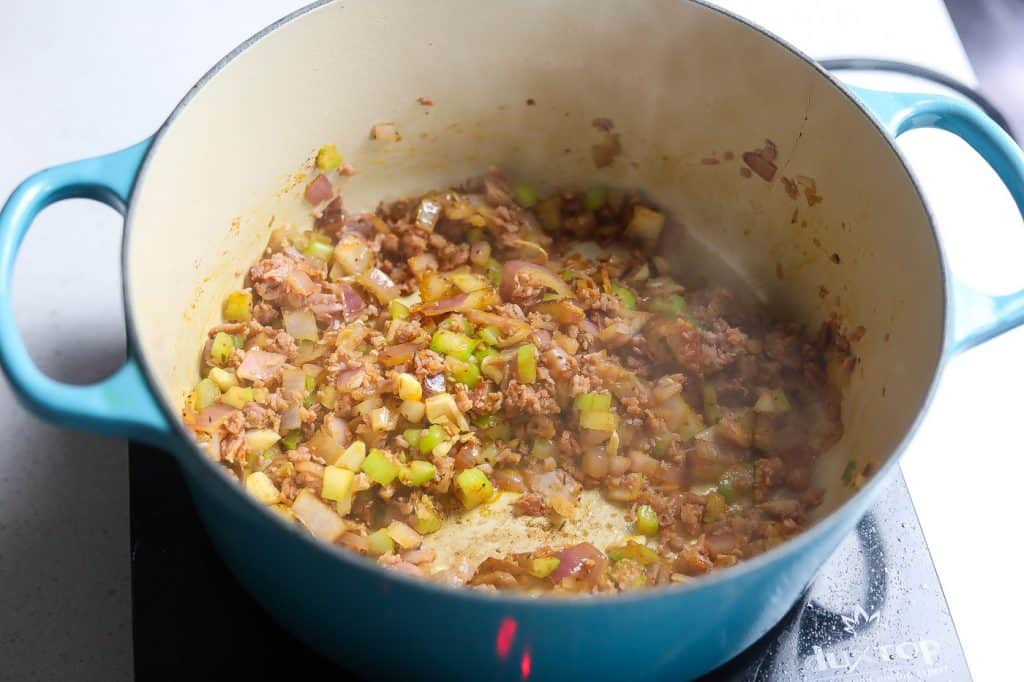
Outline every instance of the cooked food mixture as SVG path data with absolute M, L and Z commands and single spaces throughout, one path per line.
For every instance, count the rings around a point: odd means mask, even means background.
M 224 302 L 225 323 L 211 329 L 202 355 L 203 377 L 186 403 L 184 418 L 210 456 L 232 472 L 255 498 L 325 542 L 339 544 L 400 572 L 475 588 L 564 593 L 612 592 L 680 582 L 763 552 L 802 530 L 823 494 L 811 481 L 817 456 L 842 436 L 839 387 L 855 361 L 834 325 L 826 325 L 812 338 L 715 286 L 686 286 L 662 255 L 685 244 L 667 244 L 669 217 L 635 190 L 565 189 L 541 195 L 529 185 L 514 185 L 498 170 L 455 187 L 379 206 L 373 213 L 348 213 L 336 192 L 338 153 L 321 149 L 318 173 L 304 191 L 312 207 L 309 224 L 278 227 L 244 285 Z M 545 542 L 471 560 L 441 554 L 446 530 L 485 518 L 488 509 L 499 509 Z M 619 525 L 586 515 L 599 504 L 614 511 Z

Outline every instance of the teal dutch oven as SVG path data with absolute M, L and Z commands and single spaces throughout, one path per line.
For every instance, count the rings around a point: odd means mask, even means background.
M 0 215 L 0 363 L 26 408 L 59 425 L 149 442 L 174 454 L 203 521 L 227 564 L 263 606 L 296 635 L 351 670 L 416 679 L 687 679 L 714 668 L 759 639 L 792 607 L 822 564 L 876 498 L 921 419 L 945 360 L 1024 321 L 1024 292 L 994 298 L 970 289 L 949 273 L 927 206 L 892 138 L 914 128 L 937 127 L 959 135 L 986 159 L 1024 209 L 1022 151 L 972 104 L 942 96 L 875 92 L 844 87 L 803 54 L 767 32 L 718 9 L 693 1 L 529 0 L 514 3 L 353 1 L 315 3 L 269 27 L 229 54 L 190 91 L 155 135 L 122 151 L 41 171 L 17 187 Z M 335 546 L 324 545 L 254 502 L 197 448 L 178 411 L 196 379 L 204 330 L 219 320 L 220 304 L 264 246 L 273 224 L 307 219 L 299 194 L 312 150 L 333 140 L 357 170 L 344 187 L 345 205 L 353 210 L 462 179 L 498 163 L 514 174 L 567 184 L 641 186 L 686 225 L 668 258 L 693 261 L 695 254 L 714 254 L 737 278 L 811 327 L 834 317 L 851 330 L 859 363 L 843 399 L 844 438 L 822 458 L 814 481 L 827 491 L 821 510 L 808 531 L 758 557 L 685 584 L 615 597 L 539 599 L 450 588 L 396 574 Z M 34 365 L 16 329 L 9 290 L 18 247 L 37 214 L 52 202 L 90 197 L 125 214 L 122 266 L 130 355 L 118 372 L 94 385 L 72 386 L 48 378 Z M 612 119 L 623 150 L 612 166 L 596 169 L 590 153 L 600 134 L 590 125 L 595 116 Z M 765 147 L 768 139 L 777 150 L 774 175 L 743 172 L 742 153 Z M 878 463 L 877 473 L 856 491 L 841 483 L 841 469 L 850 458 Z M 403 140 L 383 146 L 366 139 L 373 123 L 394 122 Z

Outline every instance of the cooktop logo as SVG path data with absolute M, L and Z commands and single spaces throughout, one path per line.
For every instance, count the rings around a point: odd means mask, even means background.
M 936 640 L 924 639 L 888 642 L 878 641 L 873 638 L 887 631 L 878 631 L 873 627 L 879 624 L 880 614 L 875 611 L 869 612 L 858 604 L 846 615 L 841 616 L 843 629 L 854 638 L 833 646 L 813 645 L 811 654 L 805 657 L 803 667 L 804 673 L 819 674 L 830 677 L 838 673 L 844 674 L 843 679 L 876 679 L 878 675 L 899 676 L 899 670 L 913 669 L 915 678 L 928 678 L 941 674 L 946 667 L 939 662 L 940 644 Z
M 844 626 L 844 630 L 850 634 L 856 637 L 860 630 L 877 621 L 879 617 L 878 612 L 873 612 L 869 615 L 862 606 L 858 604 L 855 607 L 851 616 L 841 615 Z

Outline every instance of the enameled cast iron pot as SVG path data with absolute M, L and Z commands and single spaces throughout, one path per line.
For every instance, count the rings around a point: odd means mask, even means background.
M 315 4 L 277 23 L 232 52 L 194 87 L 154 137 L 121 151 L 39 172 L 17 188 L 0 215 L 0 362 L 26 407 L 56 424 L 144 440 L 169 450 L 180 463 L 203 521 L 230 567 L 262 604 L 294 633 L 350 669 L 423 679 L 685 679 L 713 668 L 757 640 L 793 605 L 816 571 L 870 505 L 915 429 L 945 358 L 1024 321 L 1024 292 L 994 299 L 959 285 L 946 269 L 930 216 L 891 136 L 926 125 L 959 134 L 990 162 L 1024 209 L 1024 166 L 1020 149 L 973 105 L 943 97 L 856 91 L 842 87 L 806 57 L 756 26 L 695 1 L 533 0 L 503 3 L 445 0 L 430 3 L 366 0 Z M 448 589 L 392 573 L 345 551 L 320 544 L 252 501 L 197 449 L 179 418 L 179 406 L 196 377 L 204 329 L 219 320 L 219 303 L 266 244 L 272 214 L 279 225 L 302 209 L 296 162 L 332 140 L 359 171 L 343 188 L 350 210 L 460 180 L 497 163 L 517 176 L 563 184 L 642 186 L 688 227 L 670 258 L 713 252 L 765 299 L 785 302 L 791 314 L 813 326 L 833 315 L 866 332 L 853 348 L 861 359 L 842 406 L 847 435 L 822 459 L 817 482 L 828 491 L 817 523 L 802 535 L 752 560 L 681 586 L 610 598 L 548 600 Z M 18 245 L 40 209 L 69 197 L 91 197 L 124 212 L 123 277 L 131 355 L 118 373 L 90 387 L 60 384 L 38 372 L 17 333 L 9 289 Z M 599 116 L 613 119 L 624 151 L 610 168 L 595 169 L 589 149 L 600 138 L 589 122 Z M 740 175 L 740 153 L 763 146 L 765 138 L 776 144 L 778 171 L 772 181 Z M 839 481 L 846 461 L 877 460 L 880 471 L 856 494 Z M 366 139 L 373 122 L 395 121 L 404 140 L 386 145 Z M 802 193 L 810 178 L 823 200 L 811 206 Z M 786 193 L 781 176 L 802 181 L 796 200 Z M 433 98 L 434 107 L 417 105 L 419 95 Z

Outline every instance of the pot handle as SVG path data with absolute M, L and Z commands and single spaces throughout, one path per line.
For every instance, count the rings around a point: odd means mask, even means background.
M 171 437 L 171 429 L 130 350 L 124 365 L 109 377 L 91 385 L 69 385 L 44 375 L 31 359 L 16 325 L 11 296 L 12 277 L 18 250 L 25 235 L 40 211 L 53 203 L 70 198 L 88 198 L 107 204 L 124 215 L 139 168 L 152 140 L 148 139 L 124 150 L 43 170 L 28 178 L 15 189 L 0 213 L 0 363 L 21 402 L 39 416 L 58 425 L 147 441 L 165 447 Z
M 894 137 L 917 128 L 932 127 L 948 131 L 958 136 L 976 150 L 1001 178 L 1021 212 L 1024 216 L 1024 153 L 1011 137 L 978 107 L 967 100 L 925 93 L 884 92 L 852 86 L 848 87 Z M 954 355 L 975 346 L 1024 323 L 1024 290 L 1005 295 L 988 295 L 966 284 L 954 275 L 949 275 L 952 313 L 947 334 L 947 350 Z

